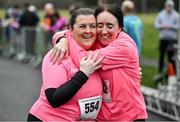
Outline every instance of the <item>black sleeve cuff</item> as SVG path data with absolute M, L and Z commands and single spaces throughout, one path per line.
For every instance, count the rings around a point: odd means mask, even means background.
M 62 38 L 66 38 L 65 35 L 63 36 L 58 39 L 57 38 L 56 45 Z
M 78 72 L 76 73 L 74 78 L 77 78 L 78 80 L 76 80 L 76 83 L 78 83 L 79 85 L 82 85 L 85 84 L 88 79 L 88 76 L 85 73 L 79 70 Z M 78 82 L 77 82 L 78 81 Z

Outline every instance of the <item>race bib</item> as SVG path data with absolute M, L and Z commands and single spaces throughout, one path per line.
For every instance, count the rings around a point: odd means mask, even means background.
M 78 101 L 80 108 L 80 113 L 81 111 L 80 119 L 83 120 L 92 119 L 96 119 L 97 116 L 99 112 L 101 106 L 102 100 L 102 96 L 98 96 L 94 97 L 88 98 L 78 100 Z
M 104 80 L 103 83 L 103 101 L 106 102 L 112 102 L 112 100 L 110 90 L 110 82 L 108 80 Z

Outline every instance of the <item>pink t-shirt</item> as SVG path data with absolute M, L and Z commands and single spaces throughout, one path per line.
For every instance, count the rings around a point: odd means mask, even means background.
M 100 69 L 100 75 L 104 82 L 103 85 L 103 95 L 104 101 L 103 101 L 101 110 L 98 117 L 98 120 L 114 120 L 129 121 L 139 119 L 145 119 L 148 117 L 146 109 L 146 107 L 143 96 L 140 90 L 141 85 L 139 79 L 139 59 L 138 55 L 137 48 L 134 42 L 126 33 L 122 32 L 121 32 L 116 40 L 115 40 L 106 47 L 104 48 L 99 49 L 100 53 L 100 54 L 105 56 L 104 61 L 103 59 L 102 64 L 103 66 L 101 71 Z M 82 56 L 87 55 L 87 51 L 77 48 L 77 44 L 72 41 L 72 38 L 70 33 L 69 30 L 66 34 L 69 41 L 69 43 L 70 55 L 77 66 L 79 65 L 79 62 Z
M 94 72 L 89 78 L 88 80 L 80 89 L 72 99 L 63 105 L 58 107 L 59 108 L 52 108 L 49 104 L 45 95 L 45 90 L 48 88 L 57 88 L 71 78 L 78 70 L 79 69 L 75 66 L 70 57 L 66 58 L 68 59 L 63 60 L 61 65 L 52 65 L 52 62 L 49 61 L 50 53 L 52 51 L 49 51 L 44 58 L 42 66 L 42 80 L 43 80 L 39 99 L 35 102 L 30 111 L 30 113 L 34 115 L 43 121 L 75 121 L 80 119 L 80 107 L 78 103 L 78 100 L 86 98 L 89 98 L 98 96 L 102 96 L 102 81 L 98 72 Z

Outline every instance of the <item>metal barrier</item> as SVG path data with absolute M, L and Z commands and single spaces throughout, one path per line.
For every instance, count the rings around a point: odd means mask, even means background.
M 4 50 L 2 55 L 6 57 L 12 58 L 16 60 L 18 62 L 28 62 L 34 65 L 35 66 L 41 63 L 42 58 L 44 55 L 49 49 L 49 45 L 51 45 L 51 38 L 52 34 L 48 34 L 51 32 L 47 32 L 41 28 L 37 27 L 38 28 L 30 27 L 24 27 L 19 30 L 11 28 L 10 29 L 10 34 L 8 38 L 5 34 L 6 28 L 1 28 L 2 32 L 3 32 L 2 37 L 3 43 L 4 41 L 4 47 L 3 45 Z M 48 35 L 49 37 L 46 36 Z
M 143 86 L 142 86 L 141 90 L 144 96 L 144 97 L 146 104 L 148 110 L 163 116 L 170 118 L 170 119 L 180 121 L 180 98 L 175 96 L 177 95 L 176 94 L 172 94 L 172 92 L 167 91 L 167 89 L 165 88 L 161 90 L 158 90 L 151 88 Z M 180 91 L 176 92 L 179 93 L 179 92 Z

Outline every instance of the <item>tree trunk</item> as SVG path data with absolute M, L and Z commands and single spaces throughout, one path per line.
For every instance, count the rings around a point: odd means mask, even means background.
M 147 12 L 147 0 L 141 0 L 141 12 Z

